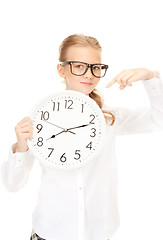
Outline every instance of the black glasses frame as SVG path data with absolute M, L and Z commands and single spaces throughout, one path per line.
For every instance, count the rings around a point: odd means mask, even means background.
M 72 74 L 77 76 L 81 76 L 85 74 L 90 66 L 91 70 L 92 75 L 96 77 L 97 78 L 101 78 L 105 76 L 106 74 L 106 72 L 109 67 L 108 65 L 99 63 L 93 64 L 89 64 L 84 62 L 76 61 L 67 61 L 59 63 L 64 66 L 64 65 L 68 65 L 68 64 L 70 65 L 70 69 Z M 72 71 L 72 63 L 80 63 L 85 64 L 87 68 L 86 69 L 84 73 L 82 74 L 74 74 Z M 97 66 L 95 65 L 103 65 L 103 69 L 105 69 L 105 71 L 104 75 L 99 77 L 100 76 L 96 76 L 93 71 L 93 66 Z

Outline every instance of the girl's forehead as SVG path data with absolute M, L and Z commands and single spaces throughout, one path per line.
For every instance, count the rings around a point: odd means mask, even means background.
M 70 61 L 81 61 L 89 63 L 100 63 L 101 61 L 101 51 L 98 49 L 94 48 L 90 46 L 72 46 L 68 48 L 66 56 L 68 58 L 65 60 Z

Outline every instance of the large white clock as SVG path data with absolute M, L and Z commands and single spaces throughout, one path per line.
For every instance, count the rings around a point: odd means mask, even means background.
M 56 93 L 52 96 L 45 99 L 38 104 L 33 110 L 31 116 L 33 123 L 33 139 L 30 146 L 35 156 L 44 164 L 48 165 L 49 167 L 63 169 L 71 169 L 83 166 L 96 157 L 101 151 L 105 141 L 106 127 L 105 119 L 101 110 L 94 100 L 93 100 L 88 96 L 80 92 L 69 90 L 64 90 L 64 91 Z

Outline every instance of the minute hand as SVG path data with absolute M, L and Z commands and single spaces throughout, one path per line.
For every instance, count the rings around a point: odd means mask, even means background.
M 65 128 L 59 126 L 55 124 L 45 120 L 42 120 L 52 125 L 64 130 L 65 132 Z M 66 130 L 73 134 L 76 134 L 74 132 L 70 131 L 69 130 L 69 129 Z
M 76 126 L 78 127 L 69 128 L 66 130 L 69 130 L 79 128 L 88 126 L 90 124 L 83 124 L 85 125 Z

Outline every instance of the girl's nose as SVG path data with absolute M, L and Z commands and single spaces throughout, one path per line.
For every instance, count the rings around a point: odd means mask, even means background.
M 84 77 L 91 78 L 93 77 L 90 66 L 87 70 L 87 71 L 84 75 Z

